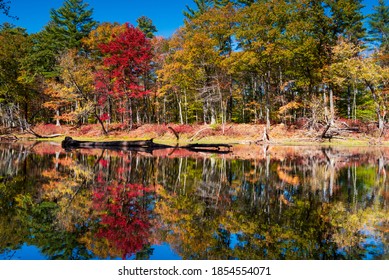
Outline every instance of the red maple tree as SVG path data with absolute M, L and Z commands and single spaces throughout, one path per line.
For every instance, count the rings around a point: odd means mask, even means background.
M 146 86 L 146 78 L 151 69 L 152 53 L 152 46 L 150 41 L 141 30 L 132 26 L 127 23 L 123 31 L 113 37 L 113 39 L 107 43 L 100 44 L 98 47 L 103 56 L 103 68 L 95 72 L 95 85 L 98 103 L 102 108 L 109 98 L 116 103 L 117 112 L 123 115 L 128 109 L 128 100 L 135 98 L 140 98 L 150 93 Z

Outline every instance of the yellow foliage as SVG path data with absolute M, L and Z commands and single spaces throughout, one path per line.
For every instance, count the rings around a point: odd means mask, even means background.
M 285 105 L 280 107 L 278 111 L 278 115 L 281 116 L 286 113 L 287 113 L 291 110 L 293 110 L 298 109 L 303 107 L 303 104 L 299 102 L 293 101 L 291 101 Z

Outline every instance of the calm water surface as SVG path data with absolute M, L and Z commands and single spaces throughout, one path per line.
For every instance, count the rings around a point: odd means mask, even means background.
M 389 217 L 388 213 L 389 193 L 389 149 L 367 148 L 326 148 L 278 147 L 256 148 L 249 152 L 220 155 L 193 153 L 177 150 L 158 151 L 151 154 L 131 151 L 83 150 L 64 151 L 58 144 L 16 144 L 0 143 L 0 259 L 202 259 L 389 259 Z

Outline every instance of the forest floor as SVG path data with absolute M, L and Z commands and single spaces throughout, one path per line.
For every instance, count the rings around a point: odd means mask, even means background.
M 264 138 L 265 129 L 265 125 L 261 124 L 245 124 L 205 125 L 195 124 L 189 125 L 167 124 L 147 124 L 131 129 L 131 130 L 119 124 L 113 124 L 109 126 L 109 135 L 103 135 L 101 127 L 97 124 L 91 124 L 78 127 L 64 125 L 60 126 L 56 126 L 52 124 L 46 124 L 36 125 L 33 129 L 35 133 L 44 135 L 61 134 L 62 136 L 49 140 L 62 141 L 65 136 L 70 136 L 77 140 L 101 141 L 126 140 L 154 139 L 154 142 L 175 145 L 177 141 L 176 133 L 179 137 L 178 144 L 203 143 L 250 144 L 260 144 L 265 143 L 283 145 L 333 145 L 356 146 L 385 145 L 389 145 L 389 130 L 385 129 L 383 134 L 379 132 L 374 123 L 354 123 L 342 121 L 338 121 L 327 132 L 331 139 L 321 137 L 326 128 L 324 125 L 315 129 L 307 129 L 303 126 L 279 124 L 271 125 L 270 129 L 266 131 L 269 140 Z M 21 134 L 16 133 L 18 138 L 34 138 L 35 136 L 27 133 Z

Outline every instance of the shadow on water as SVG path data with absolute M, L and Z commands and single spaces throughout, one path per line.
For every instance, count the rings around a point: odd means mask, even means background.
M 0 147 L 0 259 L 264 259 L 389 259 L 388 172 L 389 153 L 388 149 L 350 148 L 268 147 L 244 156 L 238 154 L 216 155 L 171 150 L 157 151 L 152 154 L 133 151 L 83 150 L 64 151 L 59 145 L 47 143 L 21 145 L 2 143 Z

